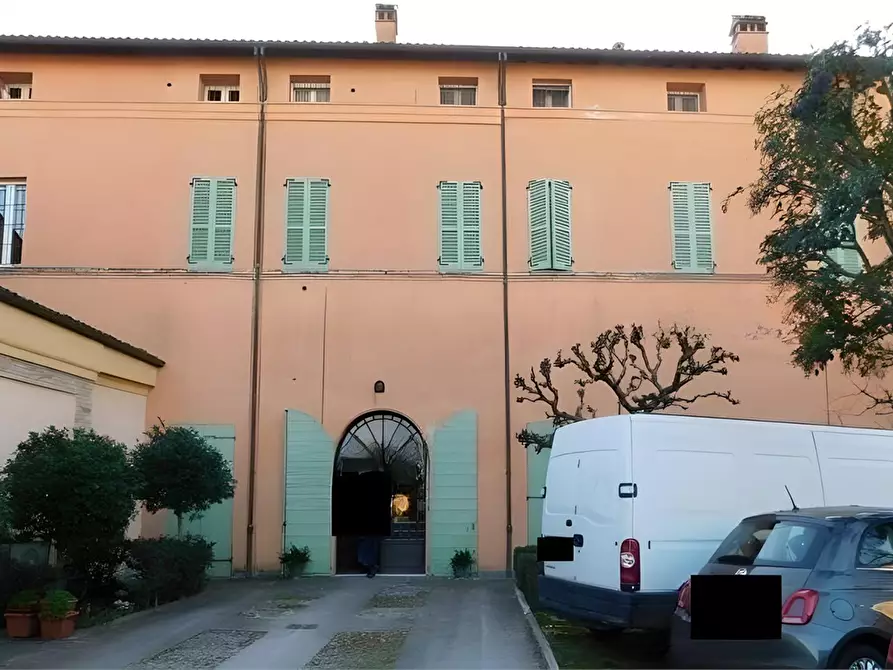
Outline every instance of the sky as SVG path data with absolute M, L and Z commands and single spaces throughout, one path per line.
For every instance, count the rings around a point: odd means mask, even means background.
M 645 0 L 633 1 L 577 0 L 398 0 L 398 41 L 411 43 L 468 44 L 480 45 L 608 48 L 621 41 L 627 48 L 696 51 L 729 51 L 729 25 L 733 14 L 759 14 L 767 16 L 770 48 L 773 53 L 806 53 L 852 37 L 859 26 L 868 21 L 874 28 L 893 23 L 893 0 L 851 0 L 823 3 L 819 0 Z M 374 0 L 150 0 L 146 2 L 127 2 L 120 0 L 9 0 L 0 13 L 0 34 L 17 34 L 77 36 L 342 41 L 374 41 Z

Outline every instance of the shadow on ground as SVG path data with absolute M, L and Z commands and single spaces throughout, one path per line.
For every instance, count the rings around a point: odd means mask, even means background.
M 640 632 L 621 632 L 611 635 L 594 634 L 584 627 L 578 626 L 545 612 L 536 612 L 536 617 L 551 647 L 561 670 L 594 670 L 610 668 L 665 668 L 666 637 L 659 634 Z

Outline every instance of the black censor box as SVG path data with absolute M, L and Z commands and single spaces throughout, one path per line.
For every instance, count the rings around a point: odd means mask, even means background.
M 692 575 L 690 589 L 691 640 L 769 640 L 781 638 L 782 622 L 782 588 L 780 575 Z
M 551 536 L 537 538 L 537 562 L 565 562 L 574 560 L 574 539 L 571 537 L 562 537 Z

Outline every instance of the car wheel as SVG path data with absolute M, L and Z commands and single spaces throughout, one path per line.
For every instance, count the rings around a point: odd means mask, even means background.
M 885 656 L 876 648 L 867 644 L 855 644 L 844 649 L 835 665 L 836 668 L 843 668 L 853 670 L 883 670 L 885 665 Z

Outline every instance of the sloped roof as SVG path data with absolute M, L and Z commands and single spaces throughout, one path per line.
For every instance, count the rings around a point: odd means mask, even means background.
M 140 38 L 41 36 L 26 35 L 0 35 L 0 52 L 17 53 L 95 54 L 226 57 L 254 56 L 256 49 L 262 48 L 268 57 L 332 58 L 361 58 L 391 60 L 452 60 L 488 62 L 497 60 L 499 54 L 505 54 L 508 62 L 615 64 L 651 67 L 720 68 L 768 70 L 788 70 L 805 68 L 808 55 L 796 55 L 613 49 L 524 47 L 366 42 L 337 42 Z
M 10 290 L 0 286 L 0 303 L 4 303 L 76 333 L 119 352 L 158 368 L 164 367 L 165 362 L 159 358 L 145 351 L 63 313 L 58 312 L 18 294 Z

